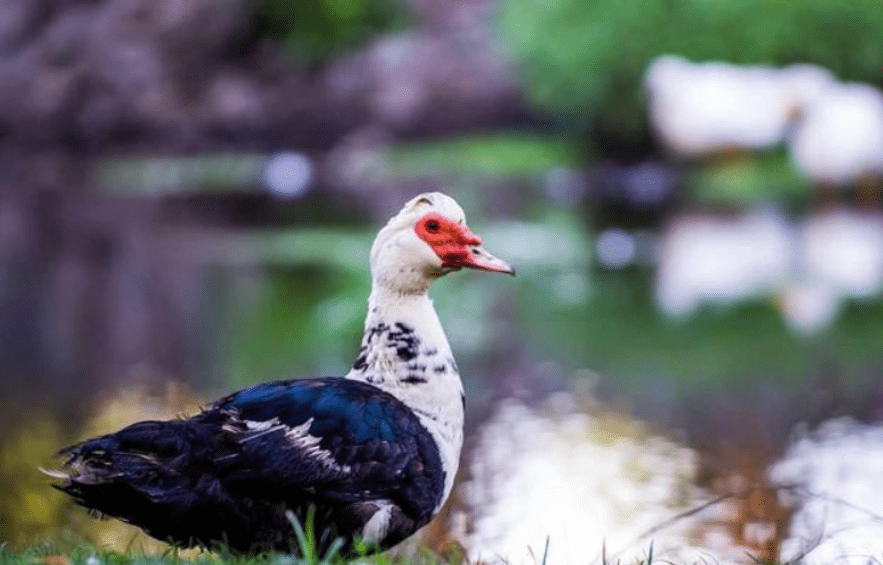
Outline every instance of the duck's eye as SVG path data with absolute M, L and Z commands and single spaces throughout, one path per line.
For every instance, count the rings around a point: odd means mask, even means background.
M 439 223 L 435 220 L 430 220 L 426 222 L 425 226 L 427 230 L 428 231 L 432 233 L 436 233 L 439 231 L 440 227 Z

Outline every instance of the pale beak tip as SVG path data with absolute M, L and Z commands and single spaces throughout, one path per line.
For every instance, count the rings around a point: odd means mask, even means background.
M 514 267 L 507 262 L 500 259 L 487 251 L 483 247 L 477 246 L 471 248 L 471 251 L 465 258 L 458 262 L 457 266 L 486 271 L 491 272 L 495 272 L 515 276 L 516 271 Z

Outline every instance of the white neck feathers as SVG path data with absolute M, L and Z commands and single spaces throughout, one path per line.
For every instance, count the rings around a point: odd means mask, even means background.
M 462 385 L 451 350 L 431 300 L 426 294 L 400 294 L 375 286 L 369 298 L 369 308 L 359 354 L 347 378 L 363 380 L 391 393 L 414 409 L 429 410 L 447 401 L 450 393 L 456 393 L 457 404 L 461 404 Z

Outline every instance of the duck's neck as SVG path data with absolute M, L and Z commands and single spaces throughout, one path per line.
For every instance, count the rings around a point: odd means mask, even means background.
M 416 411 L 430 410 L 445 404 L 453 398 L 458 406 L 462 404 L 462 385 L 451 350 L 431 300 L 425 293 L 403 294 L 375 287 L 369 298 L 365 329 L 358 356 L 347 378 L 363 380 L 391 393 Z
M 375 284 L 369 299 L 365 330 L 358 356 L 347 378 L 365 381 L 395 396 L 411 409 L 435 438 L 442 451 L 441 455 L 446 473 L 446 495 L 450 490 L 457 467 L 463 437 L 464 393 L 458 370 L 440 322 L 427 293 L 404 294 L 389 290 Z

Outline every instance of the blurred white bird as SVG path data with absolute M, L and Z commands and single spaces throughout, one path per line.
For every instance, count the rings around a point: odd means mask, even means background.
M 883 92 L 868 85 L 856 83 L 834 84 L 823 91 L 801 111 L 802 115 L 789 141 L 790 156 L 797 168 L 816 182 L 831 185 L 848 185 L 866 176 L 883 176 Z
M 773 147 L 783 141 L 793 119 L 803 107 L 813 101 L 835 81 L 826 69 L 810 65 L 796 65 L 782 69 L 764 66 L 742 66 L 719 62 L 693 63 L 678 56 L 664 55 L 654 60 L 646 71 L 645 82 L 650 104 L 650 118 L 657 135 L 668 148 L 683 156 L 699 156 L 735 149 L 763 149 Z

